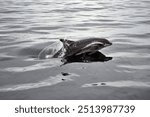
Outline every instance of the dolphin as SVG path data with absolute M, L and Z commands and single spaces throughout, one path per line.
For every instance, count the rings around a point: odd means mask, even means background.
M 87 38 L 89 39 L 84 39 L 76 41 L 61 39 L 59 40 L 63 43 L 65 55 L 64 53 L 64 59 L 68 57 L 81 55 L 86 54 L 90 55 L 96 52 L 105 47 L 112 45 L 113 44 L 106 39 L 104 38 Z

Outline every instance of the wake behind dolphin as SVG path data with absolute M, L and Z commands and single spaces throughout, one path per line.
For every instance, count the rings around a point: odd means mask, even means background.
M 87 38 L 89 39 L 84 39 L 76 41 L 69 40 L 65 39 L 60 39 L 60 40 L 55 42 L 42 50 L 39 54 L 38 57 L 39 59 L 56 58 L 62 58 L 62 62 L 66 63 L 75 62 L 91 62 L 98 61 L 102 62 L 107 61 L 112 59 L 112 57 L 107 57 L 100 52 L 99 51 L 99 50 L 108 46 L 112 45 L 113 44 L 106 39 L 104 38 Z

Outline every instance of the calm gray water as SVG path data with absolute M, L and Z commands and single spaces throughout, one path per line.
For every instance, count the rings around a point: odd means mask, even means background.
M 0 99 L 150 99 L 150 0 L 71 0 L 0 0 Z M 111 41 L 113 45 L 101 51 L 108 56 L 112 56 L 113 60 L 103 63 L 99 62 L 87 63 L 74 63 L 59 67 L 62 64 L 59 59 L 52 59 L 38 60 L 37 56 L 41 50 L 52 43 L 52 41 L 56 41 L 60 38 L 65 38 L 75 40 L 77 40 L 89 37 L 104 37 Z M 60 72 L 66 72 L 71 75 L 63 76 Z

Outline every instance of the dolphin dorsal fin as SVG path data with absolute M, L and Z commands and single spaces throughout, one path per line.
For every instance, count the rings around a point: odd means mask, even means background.
M 59 40 L 63 43 L 69 44 L 69 45 L 73 43 L 75 41 L 65 39 L 61 39 Z
M 74 41 L 65 39 L 60 39 L 61 43 L 62 42 L 65 49 L 68 49 L 71 44 L 75 42 Z

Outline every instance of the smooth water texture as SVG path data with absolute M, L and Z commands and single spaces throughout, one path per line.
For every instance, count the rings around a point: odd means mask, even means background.
M 0 99 L 150 99 L 150 22 L 150 0 L 0 0 L 0 77 Z M 73 40 L 79 40 L 83 38 L 88 38 L 90 37 L 104 37 L 111 41 L 114 45 L 101 50 L 102 53 L 113 58 L 112 60 L 105 62 L 77 63 L 73 63 L 62 65 L 60 58 L 39 59 L 39 54 L 44 48 L 48 47 L 53 48 L 53 43 L 58 42 L 60 38 L 65 38 Z M 56 47 L 57 51 L 60 47 Z

